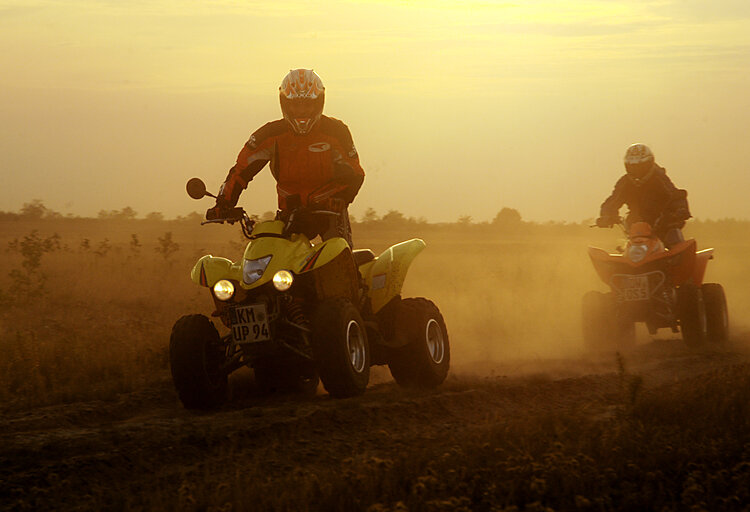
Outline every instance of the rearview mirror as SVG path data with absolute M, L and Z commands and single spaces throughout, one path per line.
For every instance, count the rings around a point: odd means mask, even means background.
M 186 189 L 189 196 L 194 199 L 200 199 L 207 195 L 206 187 L 203 181 L 199 178 L 192 178 L 187 182 Z

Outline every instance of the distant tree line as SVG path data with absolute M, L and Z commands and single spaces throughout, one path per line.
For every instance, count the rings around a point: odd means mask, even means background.
M 12 212 L 0 211 L 0 221 L 17 220 L 40 220 L 63 219 L 89 219 L 92 217 L 83 217 L 71 214 L 64 215 L 45 206 L 41 200 L 35 199 L 30 202 L 24 204 L 18 212 Z M 140 220 L 151 221 L 164 221 L 168 220 L 181 221 L 199 221 L 203 219 L 203 214 L 196 212 L 192 212 L 184 216 L 178 216 L 173 219 L 167 219 L 162 212 L 151 212 L 139 219 L 137 212 L 132 208 L 127 206 L 119 210 L 100 210 L 95 219 L 122 221 Z
M 424 217 L 416 217 L 408 216 L 397 210 L 389 210 L 381 215 L 375 209 L 370 207 L 360 216 L 350 215 L 353 226 L 389 229 L 400 229 L 453 227 L 471 229 L 495 229 L 510 233 L 533 231 L 538 233 L 548 230 L 560 233 L 581 230 L 591 225 L 594 219 L 585 219 L 578 223 L 559 221 L 536 222 L 524 220 L 520 212 L 514 208 L 502 207 L 491 221 L 476 221 L 469 215 L 461 215 L 453 222 L 430 222 Z M 100 210 L 95 219 L 110 221 L 159 222 L 199 222 L 204 219 L 202 213 L 194 212 L 168 220 L 163 213 L 154 211 L 140 217 L 134 209 L 127 206 L 118 210 Z M 0 211 L 0 221 L 41 220 L 82 219 L 90 219 L 90 217 L 82 217 L 69 214 L 64 215 L 45 206 L 41 200 L 35 199 L 23 205 L 18 212 L 10 212 Z M 688 229 L 697 232 L 714 232 L 718 234 L 737 234 L 750 236 L 750 220 L 727 218 L 715 220 L 690 219 Z M 260 215 L 251 216 L 257 220 L 266 220 L 274 218 L 276 212 L 268 211 Z

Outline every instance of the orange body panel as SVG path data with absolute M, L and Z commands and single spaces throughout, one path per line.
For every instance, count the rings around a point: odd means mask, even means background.
M 590 246 L 588 252 L 597 273 L 604 283 L 609 284 L 611 276 L 616 273 L 621 273 L 623 264 L 634 269 L 650 265 L 660 260 L 673 260 L 669 263 L 663 262 L 665 270 L 671 277 L 672 283 L 676 286 L 690 282 L 697 285 L 702 284 L 708 260 L 712 258 L 713 249 L 707 249 L 696 252 L 697 242 L 691 238 L 674 246 L 670 250 L 662 249 L 647 255 L 644 259 L 638 262 L 634 262 L 622 254 L 611 254 L 604 250 Z
M 695 256 L 695 261 L 692 279 L 695 284 L 702 284 L 708 262 L 713 256 L 714 248 L 709 248 L 697 252 Z

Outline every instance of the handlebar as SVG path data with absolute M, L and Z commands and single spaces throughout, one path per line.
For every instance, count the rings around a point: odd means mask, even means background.
M 207 219 L 201 222 L 201 225 L 213 223 L 222 223 L 226 222 L 230 224 L 234 224 L 236 222 L 241 221 L 245 219 L 250 220 L 245 211 L 242 207 L 235 207 L 228 211 L 229 216 L 224 218 L 214 219 Z
M 236 222 L 240 222 L 244 236 L 249 239 L 252 239 L 252 231 L 256 220 L 250 218 L 242 207 L 236 207 L 229 211 L 230 216 L 223 218 L 211 219 L 207 219 L 201 222 L 201 225 L 212 224 L 221 224 L 225 223 L 232 224 Z M 286 218 L 283 233 L 287 234 L 292 226 L 296 218 L 302 215 L 322 215 L 339 217 L 343 213 L 329 210 L 309 210 L 305 207 L 299 207 L 290 211 Z
M 246 238 L 250 239 L 255 222 L 256 221 L 250 218 L 242 207 L 236 207 L 229 211 L 231 216 L 225 218 L 213 219 L 207 219 L 201 222 L 201 225 L 210 224 L 220 224 L 227 223 L 232 225 L 236 222 L 239 222 L 241 226 L 243 234 Z
M 592 224 L 589 225 L 590 228 L 598 227 L 605 228 L 611 228 L 615 226 L 619 226 L 624 229 L 624 220 L 621 216 L 617 216 L 615 220 L 614 216 L 611 220 L 616 221 L 607 226 L 600 226 L 596 223 Z

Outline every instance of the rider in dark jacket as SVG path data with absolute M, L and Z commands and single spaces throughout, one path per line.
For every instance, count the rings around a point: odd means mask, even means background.
M 619 221 L 619 209 L 626 203 L 629 209 L 625 222 L 626 227 L 634 222 L 641 221 L 649 223 L 658 237 L 664 242 L 665 246 L 670 247 L 684 240 L 681 229 L 690 217 L 686 191 L 675 186 L 666 174 L 665 169 L 656 164 L 653 153 L 646 145 L 637 143 L 628 148 L 625 155 L 626 174 L 618 180 L 611 195 L 602 203 L 599 217 L 595 223 L 600 227 L 610 227 Z

